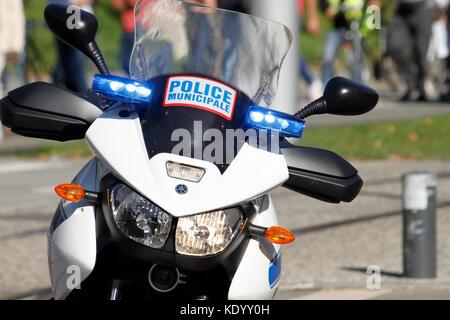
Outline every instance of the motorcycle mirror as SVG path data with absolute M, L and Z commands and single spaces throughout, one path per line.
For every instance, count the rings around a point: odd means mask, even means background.
M 325 89 L 323 97 L 313 102 L 295 115 L 298 119 L 303 119 L 312 115 L 323 114 L 329 113 L 328 114 L 348 116 L 362 115 L 372 110 L 377 104 L 379 100 L 379 95 L 375 90 L 363 84 L 341 77 L 335 77 L 328 82 Z
M 351 116 L 364 114 L 369 112 L 377 105 L 379 98 L 378 93 L 371 88 L 360 83 L 341 77 L 336 77 L 329 81 L 325 89 L 323 98 L 325 99 L 327 106 L 327 113 L 337 115 Z
M 98 29 L 98 22 L 96 17 L 92 14 L 86 11 L 80 9 L 74 6 L 70 6 L 55 4 L 51 4 L 46 7 L 44 15 L 47 24 L 49 28 L 56 37 L 74 48 L 79 50 L 92 60 L 102 74 L 110 74 L 103 56 L 95 40 Z

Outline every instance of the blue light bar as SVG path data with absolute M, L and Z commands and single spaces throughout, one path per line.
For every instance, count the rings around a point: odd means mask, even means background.
M 301 138 L 303 134 L 305 127 L 305 121 L 299 120 L 292 116 L 288 114 L 271 110 L 269 109 L 257 106 L 250 106 L 248 112 L 246 122 L 249 126 L 260 130 L 277 131 L 281 136 L 288 137 Z
M 92 89 L 93 91 L 102 95 L 112 100 L 133 103 L 149 103 L 152 95 L 152 90 L 149 84 L 145 82 L 139 82 L 131 79 L 115 76 L 107 75 L 109 76 L 95 75 L 93 80 Z

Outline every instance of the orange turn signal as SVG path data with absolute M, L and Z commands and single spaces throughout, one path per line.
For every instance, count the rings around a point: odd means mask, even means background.
M 265 236 L 271 243 L 285 245 L 285 244 L 289 244 L 295 241 L 296 238 L 294 234 L 290 231 L 284 228 L 276 226 L 270 228 L 266 231 Z
M 80 186 L 75 184 L 64 184 L 57 186 L 55 189 L 56 194 L 63 199 L 70 202 L 79 202 L 84 199 L 85 199 L 85 193 L 84 189 Z

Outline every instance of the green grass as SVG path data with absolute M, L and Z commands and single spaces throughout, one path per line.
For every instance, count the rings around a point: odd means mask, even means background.
M 311 146 L 328 149 L 333 151 L 348 159 L 450 159 L 450 115 L 446 115 L 413 120 L 397 121 L 349 126 L 340 126 L 313 128 L 306 130 L 301 145 L 306 146 Z
M 72 159 L 84 158 L 92 156 L 92 154 L 84 141 L 77 141 L 73 142 L 59 143 L 54 142 L 50 142 L 37 147 L 31 150 L 21 151 L 16 151 L 2 155 L 7 156 L 15 156 L 23 158 L 29 158 L 46 159 L 55 156 Z
M 348 159 L 360 159 L 364 160 L 373 159 L 450 159 L 450 115 L 445 115 L 411 120 L 364 124 L 348 126 L 319 127 L 307 129 L 300 145 L 327 149 L 335 152 Z M 53 156 L 59 156 L 67 158 L 77 158 L 91 156 L 90 151 L 84 142 L 71 142 L 62 144 L 53 143 L 39 147 L 31 151 L 14 153 L 15 156 L 45 158 Z

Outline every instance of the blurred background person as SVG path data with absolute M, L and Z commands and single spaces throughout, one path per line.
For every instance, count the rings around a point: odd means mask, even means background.
M 120 19 L 122 31 L 120 50 L 120 56 L 121 66 L 124 72 L 128 75 L 130 74 L 129 66 L 130 64 L 130 60 L 134 44 L 134 7 L 136 4 L 137 0 L 112 0 L 111 4 L 114 10 L 120 14 Z
M 55 83 L 64 85 L 68 89 L 72 91 L 81 93 L 86 91 L 88 88 L 86 77 L 87 77 L 85 67 L 86 58 L 82 52 L 69 46 L 58 39 L 56 39 L 56 43 L 58 55 L 56 65 L 53 74 L 53 79 Z M 95 0 L 49 0 L 48 3 L 51 4 L 74 5 L 86 11 L 93 13 L 94 9 Z
M 306 11 L 306 28 L 308 32 L 314 35 L 318 35 L 320 31 L 320 22 L 318 16 L 318 6 L 316 0 L 297 0 L 297 6 L 298 14 L 300 18 L 300 24 L 302 27 L 302 19 L 305 15 Z M 311 70 L 308 63 L 301 53 L 299 64 L 299 74 L 301 78 L 305 81 L 307 87 L 308 93 L 307 100 L 312 101 L 318 98 L 323 94 L 322 89 L 322 84 L 320 80 L 316 78 L 316 77 Z
M 437 100 L 443 96 L 449 90 L 446 88 L 447 70 L 447 59 L 449 55 L 448 38 L 448 8 L 449 0 L 434 0 L 437 12 L 432 27 L 432 34 L 429 48 L 427 56 L 429 63 L 431 66 L 431 75 L 435 91 L 433 96 L 425 97 L 431 100 Z
M 400 99 L 402 101 L 431 100 L 437 95 L 430 72 L 430 64 L 427 58 L 432 32 L 432 26 L 436 16 L 436 10 L 434 0 L 397 0 L 397 8 L 388 29 L 388 53 L 396 63 L 398 70 L 406 85 L 406 91 Z
M 449 85 L 449 58 L 450 54 L 449 41 L 449 24 L 448 13 L 450 0 L 434 0 L 436 6 L 437 12 L 435 20 L 432 26 L 432 33 L 430 47 L 428 51 L 428 60 L 431 65 L 433 82 L 436 89 L 436 96 L 434 97 L 436 100 L 440 99 L 448 102 L 449 95 L 448 93 L 450 88 Z
M 3 97 L 6 89 L 4 83 L 4 71 L 7 64 L 13 63 L 17 63 L 20 58 L 23 54 L 25 46 L 25 20 L 23 4 L 22 0 L 1 0 L 0 3 L 0 97 Z M 0 122 L 0 142 L 3 138 L 4 134 L 3 128 Z
M 363 69 L 362 44 L 356 41 L 360 42 L 359 27 L 364 16 L 365 9 L 369 4 L 376 3 L 376 1 L 354 0 L 322 0 L 321 6 L 327 18 L 333 20 L 333 25 L 332 29 L 326 36 L 324 47 L 321 79 L 324 86 L 334 75 L 334 64 L 341 47 L 347 40 L 354 40 L 351 47 L 352 61 L 350 65 L 351 77 L 353 80 L 361 82 Z M 347 38 L 351 34 L 352 39 Z
M 232 14 L 225 14 L 223 17 L 221 38 L 222 36 L 223 46 L 222 71 L 224 80 L 231 82 L 237 76 L 239 68 L 237 68 L 239 59 L 239 55 L 235 49 L 240 40 L 239 38 L 245 25 L 243 25 L 238 15 Z M 248 1 L 242 0 L 218 0 L 217 5 L 219 8 L 242 13 L 249 14 L 250 9 Z
M 191 51 L 189 65 L 190 71 L 204 73 L 209 68 L 211 68 L 211 62 L 214 61 L 216 52 L 215 51 L 213 39 L 214 36 L 212 28 L 207 15 L 210 11 L 208 8 L 203 8 L 200 6 L 206 6 L 210 8 L 217 8 L 217 0 L 190 0 L 186 2 L 201 5 L 199 6 L 193 6 L 187 14 L 187 18 L 190 22 L 189 24 L 190 28 L 187 30 Z
M 5 88 L 3 74 L 7 63 L 16 63 L 23 54 L 25 46 L 25 20 L 23 4 L 23 0 L 11 0 L 7 1 L 0 1 L 0 81 L 0 97 L 3 97 Z

